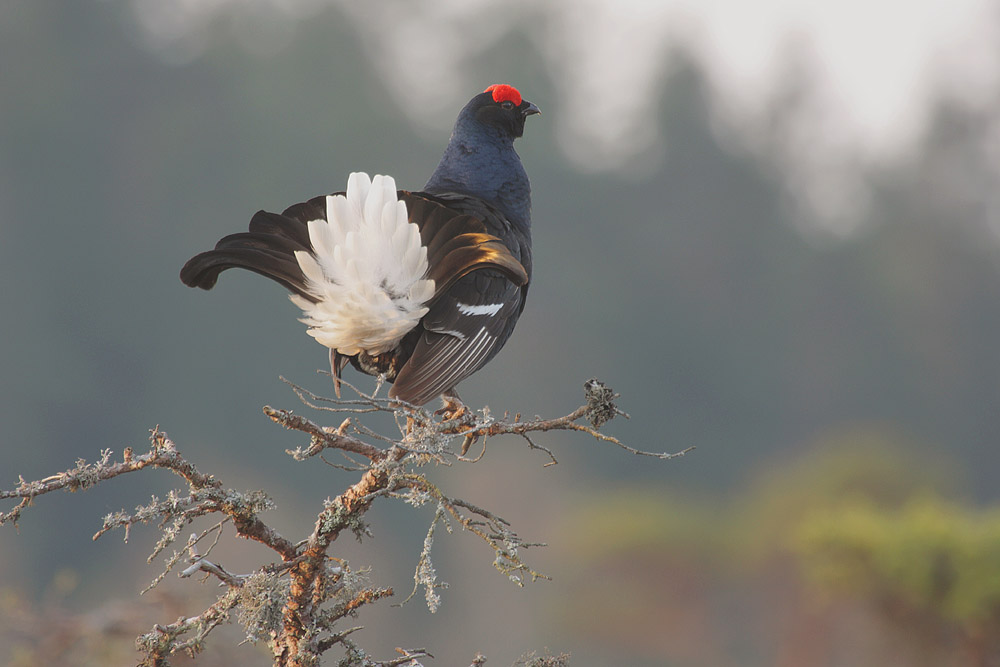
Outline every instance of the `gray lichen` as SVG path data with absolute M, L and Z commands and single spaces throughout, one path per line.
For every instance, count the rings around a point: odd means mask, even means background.
M 282 607 L 289 594 L 290 584 L 288 579 L 272 572 L 262 571 L 248 576 L 238 591 L 238 605 L 237 619 L 246 632 L 247 641 L 252 643 L 273 638 L 279 630 L 282 618 Z
M 595 378 L 591 378 L 584 383 L 585 395 L 587 403 L 587 409 L 585 416 L 588 421 L 595 429 L 600 427 L 621 413 L 614 402 L 618 395 L 607 385 Z

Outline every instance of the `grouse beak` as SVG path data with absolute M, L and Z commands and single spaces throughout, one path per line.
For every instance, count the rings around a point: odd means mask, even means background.
M 527 106 L 522 112 L 522 116 L 526 117 L 530 115 L 541 114 L 540 110 L 534 103 L 527 102 Z

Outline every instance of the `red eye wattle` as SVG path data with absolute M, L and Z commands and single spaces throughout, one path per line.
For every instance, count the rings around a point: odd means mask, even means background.
M 484 92 L 492 92 L 493 100 L 498 103 L 510 102 L 515 106 L 519 106 L 522 101 L 522 97 L 519 91 L 515 88 L 507 84 L 495 84 L 488 87 Z

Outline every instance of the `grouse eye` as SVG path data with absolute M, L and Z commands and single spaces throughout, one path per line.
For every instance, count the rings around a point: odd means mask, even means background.
M 514 106 L 513 102 L 509 100 L 506 100 L 501 103 L 502 107 L 507 110 L 510 110 L 514 108 Z

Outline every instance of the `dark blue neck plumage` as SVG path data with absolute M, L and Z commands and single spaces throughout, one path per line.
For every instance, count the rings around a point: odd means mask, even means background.
M 478 197 L 498 208 L 513 224 L 526 233 L 530 227 L 530 186 L 527 175 L 513 146 L 513 137 L 498 128 L 482 124 L 463 111 L 456 123 L 452 136 L 439 164 L 424 188 L 427 192 L 435 194 L 454 192 Z

